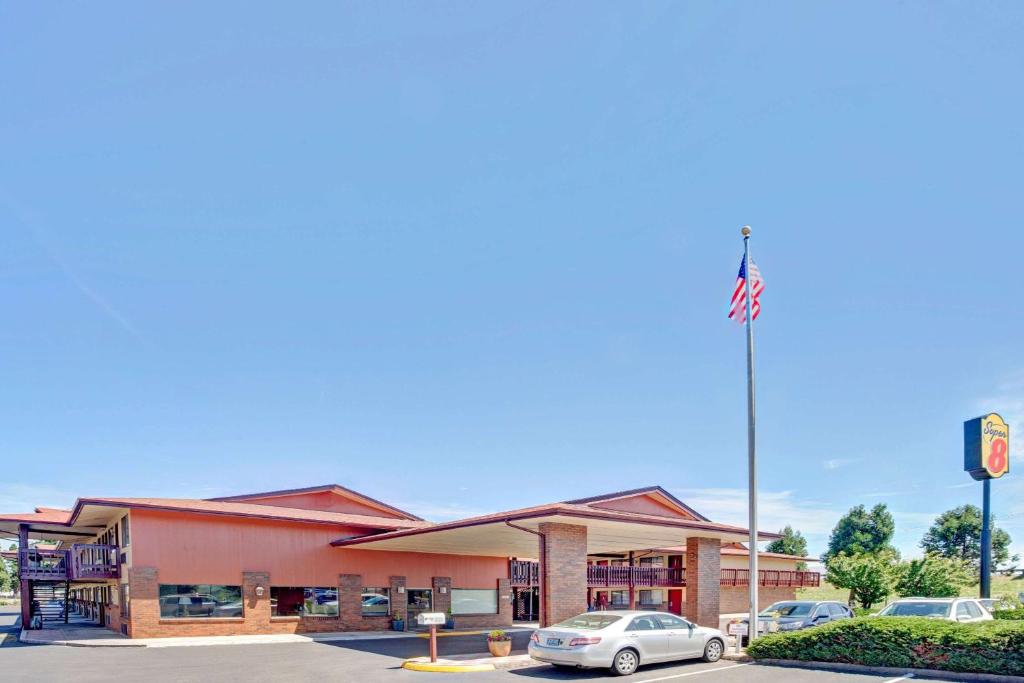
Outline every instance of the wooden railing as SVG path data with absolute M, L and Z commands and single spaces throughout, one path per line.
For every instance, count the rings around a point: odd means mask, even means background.
M 656 567 L 648 566 L 623 566 L 587 565 L 587 583 L 589 587 L 626 586 L 645 587 L 668 587 L 685 585 L 685 569 L 681 568 Z
M 818 587 L 820 583 L 820 576 L 819 572 L 780 570 L 758 570 L 759 586 L 768 587 Z M 721 569 L 721 586 L 749 586 L 749 569 Z
M 607 565 L 589 564 L 587 568 L 587 587 L 631 586 L 638 587 L 681 587 L 686 585 L 686 568 L 666 567 Z M 759 570 L 760 586 L 771 587 L 816 587 L 820 585 L 820 574 L 816 572 L 780 570 Z M 526 587 L 539 585 L 539 567 L 537 562 L 511 560 L 509 564 L 509 577 L 512 587 Z M 749 571 L 745 569 L 721 569 L 720 586 L 745 586 L 749 584 Z
M 71 549 L 72 569 L 71 579 L 94 579 L 119 578 L 119 547 L 114 545 L 86 544 L 74 544 Z
M 19 551 L 19 573 L 22 578 L 34 580 L 80 580 L 119 578 L 119 550 L 117 546 L 94 544 L 73 544 L 69 550 L 42 550 L 30 548 Z
M 40 550 L 32 548 L 21 549 L 18 554 L 19 564 L 19 573 L 22 578 L 36 580 L 64 580 L 68 579 L 67 551 L 59 550 Z
M 539 585 L 539 563 L 519 560 L 509 560 L 509 577 L 511 586 L 518 587 L 526 587 Z

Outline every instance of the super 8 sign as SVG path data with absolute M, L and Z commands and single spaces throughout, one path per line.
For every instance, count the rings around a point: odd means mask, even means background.
M 976 480 L 998 478 L 1008 473 L 1009 467 L 1009 426 L 998 413 L 993 413 L 964 422 L 964 469 Z

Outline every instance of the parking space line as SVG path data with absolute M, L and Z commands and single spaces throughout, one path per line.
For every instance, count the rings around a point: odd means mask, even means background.
M 680 678 L 722 671 L 742 667 L 749 666 L 748 662 L 710 669 L 706 669 L 698 671 L 680 673 L 661 677 L 645 679 L 637 683 L 653 683 L 659 681 L 663 681 L 672 680 Z
M 900 681 L 904 681 L 909 680 L 915 678 L 915 676 L 913 673 L 909 673 L 901 677 L 887 680 L 882 683 L 897 683 Z

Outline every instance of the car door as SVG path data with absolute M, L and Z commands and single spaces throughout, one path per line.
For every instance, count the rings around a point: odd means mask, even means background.
M 969 622 L 973 620 L 970 613 L 966 602 L 960 600 L 956 605 L 955 619 L 960 622 Z
M 828 607 L 831 614 L 831 620 L 836 620 L 849 618 L 851 615 L 848 609 L 838 603 L 830 603 Z
M 814 610 L 811 615 L 811 623 L 815 626 L 822 625 L 832 620 L 832 618 L 828 604 L 819 604 Z
M 680 659 L 703 656 L 704 643 L 703 636 L 696 628 L 692 628 L 689 622 L 673 615 L 659 614 L 658 618 L 667 633 L 667 654 L 669 659 Z
M 663 661 L 668 657 L 668 638 L 667 633 L 658 619 L 652 615 L 644 615 L 633 618 L 624 633 L 626 644 L 635 647 L 640 654 L 640 663 Z
M 967 621 L 974 622 L 983 621 L 983 608 L 973 601 L 971 600 L 960 602 L 960 605 L 966 608 L 968 615 Z M 958 621 L 959 617 L 959 607 L 958 610 Z

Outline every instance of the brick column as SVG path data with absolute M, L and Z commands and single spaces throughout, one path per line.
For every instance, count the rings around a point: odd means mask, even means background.
M 244 607 L 243 614 L 244 618 L 243 631 L 250 633 L 266 633 L 271 619 L 269 572 L 253 571 L 242 571 L 242 590 Z M 263 596 L 258 596 L 256 590 L 258 586 L 263 586 Z
M 687 619 L 702 626 L 718 628 L 719 622 L 721 540 L 712 538 L 688 537 L 686 545 L 686 594 L 685 615 Z
M 502 578 L 498 580 L 498 613 L 499 619 L 498 623 L 504 625 L 511 625 L 513 621 L 513 591 L 509 578 Z
M 406 576 L 390 576 L 389 581 L 391 608 L 391 614 L 393 618 L 399 618 L 406 621 L 406 627 L 408 630 L 409 626 L 407 620 L 407 596 L 405 592 L 406 588 Z
M 362 576 L 355 574 L 340 574 L 338 579 L 339 587 L 339 616 L 344 628 L 355 630 L 361 626 L 362 618 Z M 382 626 L 386 626 L 386 621 Z
M 546 550 L 544 554 L 545 564 L 541 571 L 542 590 L 547 620 L 543 614 L 541 626 L 554 624 L 586 611 L 587 567 L 587 528 L 583 526 L 548 522 L 539 524 L 539 532 L 544 535 Z
M 159 635 L 159 623 L 160 617 L 158 575 L 157 569 L 153 567 L 131 567 L 128 572 L 130 597 L 129 633 L 132 638 L 145 637 L 154 637 Z
M 434 612 L 439 612 L 447 614 L 451 606 L 451 584 L 452 582 L 450 577 L 432 577 L 433 600 L 433 604 L 432 608 Z

